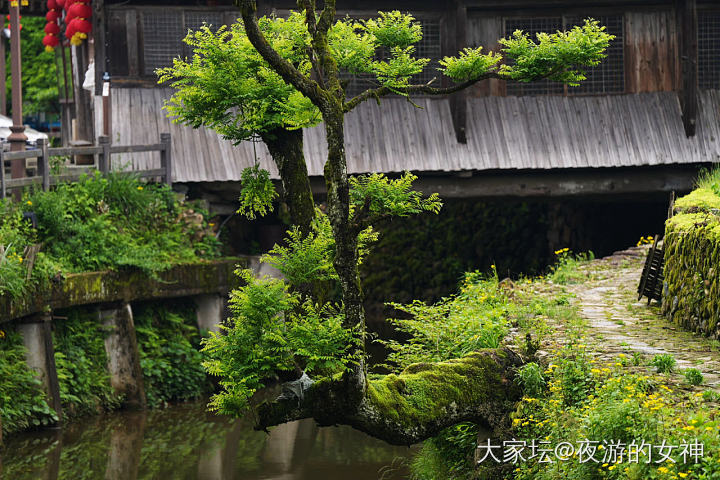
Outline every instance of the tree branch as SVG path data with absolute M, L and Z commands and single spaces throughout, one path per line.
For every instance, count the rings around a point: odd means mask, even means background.
M 478 77 L 447 87 L 432 87 L 430 83 L 419 85 L 410 85 L 404 88 L 392 89 L 385 86 L 369 89 L 365 91 L 344 103 L 343 108 L 345 113 L 349 112 L 366 100 L 370 98 L 378 98 L 389 94 L 398 92 L 408 94 L 446 95 L 454 93 L 469 87 L 478 82 L 489 78 L 506 79 L 496 72 L 488 72 Z
M 284 399 L 259 405 L 257 429 L 264 430 L 271 426 L 305 418 L 314 418 L 320 426 L 344 424 L 395 445 L 411 445 L 432 437 L 447 427 L 466 421 L 470 421 L 495 427 L 504 425 L 515 403 L 521 396 L 521 390 L 514 382 L 515 370 L 524 363 L 520 356 L 508 349 L 489 350 L 469 354 L 464 358 L 435 363 L 410 364 L 400 375 L 391 374 L 380 380 L 370 381 L 366 392 L 362 398 L 357 398 L 358 390 L 350 387 L 344 379 L 338 380 L 324 379 L 313 384 L 305 393 L 303 398 Z
M 322 96 L 321 89 L 317 82 L 306 77 L 301 73 L 289 62 L 277 53 L 272 47 L 262 33 L 259 28 L 255 14 L 257 10 L 256 2 L 253 0 L 235 0 L 235 4 L 240 8 L 243 22 L 247 36 L 251 43 L 269 65 L 282 77 L 284 81 L 294 86 L 296 89 L 309 98 L 318 106 L 322 101 Z

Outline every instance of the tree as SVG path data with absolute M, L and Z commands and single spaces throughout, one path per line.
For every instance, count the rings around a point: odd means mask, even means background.
M 247 284 L 230 298 L 235 316 L 226 336 L 215 336 L 207 344 L 209 371 L 222 377 L 223 392 L 215 397 L 212 405 L 221 412 L 237 414 L 248 406 L 249 398 L 274 373 L 298 368 L 316 376 L 314 382 L 305 376 L 285 386 L 289 389 L 277 401 L 258 407 L 260 428 L 311 416 L 322 424 L 346 423 L 392 443 L 411 444 L 433 436 L 443 428 L 465 420 L 492 422 L 519 393 L 512 380 L 512 368 L 522 363 L 518 355 L 506 350 L 480 352 L 455 361 L 409 366 L 401 374 L 368 381 L 364 360 L 365 322 L 357 267 L 372 237 L 371 224 L 381 217 L 439 210 L 440 202 L 436 195 L 425 198 L 410 188 L 414 177 L 408 174 L 395 181 L 378 174 L 352 178 L 348 177 L 344 146 L 344 115 L 365 101 L 394 93 L 409 98 L 413 94 L 441 95 L 456 92 L 488 77 L 525 82 L 545 78 L 574 85 L 585 79 L 583 68 L 599 64 L 612 37 L 592 20 L 567 32 L 538 35 L 536 41 L 519 31 L 501 42 L 505 56 L 513 63 L 501 63 L 503 56 L 493 53 L 483 54 L 481 48 L 463 50 L 456 56 L 442 59 L 440 71 L 456 83 L 448 88 L 411 84 L 412 77 L 422 71 L 430 60 L 414 57 L 414 45 L 422 39 L 422 27 L 410 16 L 398 12 L 382 13 L 371 21 L 335 20 L 335 0 L 327 0 L 319 13 L 313 0 L 300 0 L 301 14 L 293 14 L 292 28 L 281 33 L 269 26 L 280 20 L 257 19 L 254 0 L 238 0 L 243 22 L 243 34 L 265 62 L 264 66 L 295 89 L 294 105 L 303 105 L 320 113 L 325 127 L 328 151 L 324 172 L 327 189 L 327 217 L 319 215 L 309 237 L 292 236 L 288 247 L 276 248 L 268 259 L 284 272 L 288 281 L 256 279 L 244 273 Z M 322 302 L 295 294 L 288 286 L 323 278 L 338 282 L 342 303 Z M 370 75 L 377 84 L 354 98 L 346 98 L 344 75 Z

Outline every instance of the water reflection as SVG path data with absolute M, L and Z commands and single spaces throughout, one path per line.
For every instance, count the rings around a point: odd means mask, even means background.
M 61 430 L 20 434 L 8 439 L 0 464 L 0 478 L 10 480 L 104 479 L 110 480 L 164 479 L 231 480 L 315 480 L 320 479 L 367 480 L 381 478 L 392 480 L 406 478 L 406 471 L 400 466 L 412 453 L 410 449 L 390 446 L 347 427 L 318 428 L 312 421 L 295 422 L 274 428 L 270 435 L 252 430 L 252 423 L 247 420 L 232 420 L 207 413 L 202 401 L 149 412 L 126 412 L 86 419 L 66 426 Z

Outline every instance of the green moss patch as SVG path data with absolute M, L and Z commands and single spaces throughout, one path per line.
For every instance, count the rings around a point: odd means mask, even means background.
M 495 400 L 506 393 L 495 388 L 504 381 L 500 376 L 498 363 L 489 355 L 482 353 L 472 353 L 465 357 L 433 364 L 430 368 L 417 368 L 413 364 L 399 375 L 391 374 L 380 379 L 371 381 L 368 387 L 368 397 L 371 404 L 394 421 L 404 424 L 410 427 L 441 417 L 449 411 L 460 409 L 464 406 L 476 405 Z

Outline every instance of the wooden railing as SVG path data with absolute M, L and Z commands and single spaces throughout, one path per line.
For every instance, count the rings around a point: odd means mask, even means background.
M 111 155 L 122 153 L 159 152 L 160 156 L 160 169 L 136 170 L 132 172 L 143 178 L 156 177 L 162 178 L 165 183 L 172 186 L 172 170 L 171 137 L 169 133 L 162 133 L 158 144 L 113 146 L 108 136 L 99 136 L 97 146 L 85 146 L 49 148 L 46 139 L 38 139 L 37 149 L 17 152 L 8 152 L 0 150 L 0 198 L 4 199 L 11 190 L 33 185 L 41 185 L 44 190 L 48 190 L 51 185 L 79 179 L 82 175 L 90 173 L 95 170 L 105 173 L 109 172 L 112 164 Z M 81 167 L 67 167 L 67 172 L 57 175 L 51 175 L 49 158 L 60 156 L 78 156 L 92 156 L 97 158 L 95 164 Z M 5 161 L 22 160 L 37 159 L 37 174 L 30 177 L 5 179 Z

